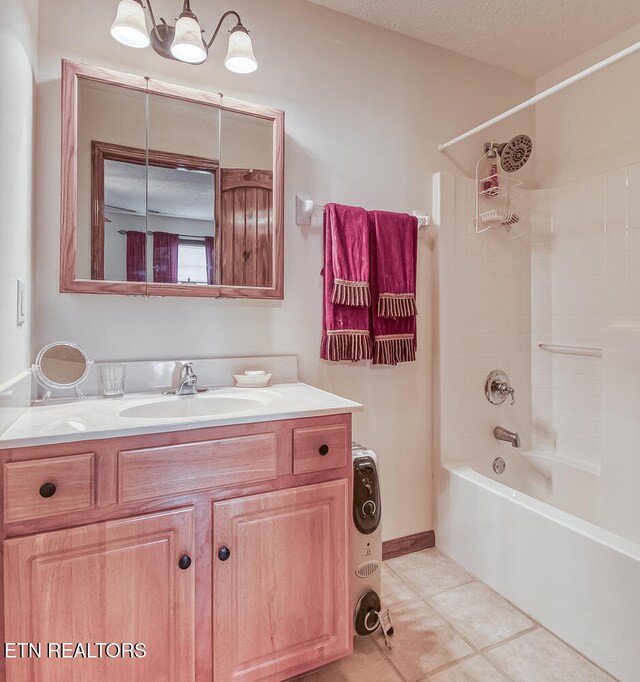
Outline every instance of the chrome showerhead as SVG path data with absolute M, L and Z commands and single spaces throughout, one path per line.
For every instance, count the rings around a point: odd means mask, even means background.
M 488 153 L 494 149 L 499 154 L 503 170 L 508 173 L 512 173 L 521 169 L 526 163 L 531 155 L 533 146 L 531 138 L 525 134 L 520 134 L 511 139 L 509 142 L 499 144 L 489 142 L 485 143 L 484 151 Z

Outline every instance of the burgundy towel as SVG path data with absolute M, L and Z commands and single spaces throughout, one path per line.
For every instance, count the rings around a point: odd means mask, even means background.
M 325 208 L 325 229 L 331 233 L 331 250 L 328 255 L 332 262 L 333 276 L 333 287 L 330 298 L 333 303 L 351 306 L 370 306 L 369 249 L 369 234 L 366 211 L 364 209 L 336 204 L 327 204 Z
M 416 300 L 416 274 L 418 218 L 406 214 L 373 211 L 378 272 L 377 277 L 378 291 L 377 314 L 381 317 L 388 318 L 409 317 L 417 315 Z
M 415 302 L 418 219 L 408 215 L 375 211 L 369 213 L 370 235 L 371 283 L 374 304 L 372 308 L 373 352 L 373 363 L 395 365 L 401 362 L 416 361 L 416 309 Z M 397 313 L 394 317 L 388 313 Z
M 358 306 L 333 302 L 336 282 L 334 269 L 336 244 L 333 237 L 340 231 L 338 226 L 345 226 L 345 219 L 349 221 L 347 232 L 355 235 L 353 249 L 357 248 L 358 263 L 366 265 L 367 277 L 369 268 L 368 255 L 368 234 L 362 236 L 360 227 L 364 224 L 367 234 L 368 230 L 367 212 L 363 209 L 328 205 L 324 217 L 324 239 L 323 332 L 320 358 L 333 361 L 348 360 L 355 362 L 372 357 L 372 347 L 370 329 L 370 309 L 362 304 Z M 339 238 L 337 246 L 342 249 L 345 245 L 344 240 Z M 351 220 L 357 228 L 351 229 Z M 344 257 L 341 262 L 347 262 Z

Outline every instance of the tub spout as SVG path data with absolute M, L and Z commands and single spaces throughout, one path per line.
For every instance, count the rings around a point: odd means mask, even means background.
M 493 432 L 496 439 L 510 443 L 514 448 L 521 448 L 521 443 L 520 438 L 518 433 L 510 431 L 502 427 L 498 426 L 495 427 Z

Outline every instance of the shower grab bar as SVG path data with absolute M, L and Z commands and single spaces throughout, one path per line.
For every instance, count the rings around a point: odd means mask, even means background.
M 537 347 L 543 350 L 554 353 L 568 354 L 595 357 L 602 357 L 602 348 L 559 345 L 539 343 Z
M 519 112 L 534 105 L 552 95 L 618 61 L 640 51 L 640 41 L 608 57 L 562 81 L 548 88 L 508 110 L 454 138 L 438 146 L 438 150 L 442 152 L 454 145 Z

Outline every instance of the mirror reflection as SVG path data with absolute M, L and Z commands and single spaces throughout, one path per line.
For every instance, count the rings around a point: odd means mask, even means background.
M 274 241 L 273 200 L 273 121 L 224 110 L 221 114 L 221 177 L 219 247 L 220 255 L 220 284 L 255 287 L 269 287 L 273 285 Z
M 275 243 L 273 209 L 274 179 L 274 120 L 197 102 L 80 78 L 78 89 L 78 277 L 113 282 L 172 284 L 190 287 L 212 285 L 265 288 L 274 286 Z
M 81 350 L 71 345 L 60 343 L 51 346 L 43 352 L 39 360 L 39 368 L 41 375 L 48 381 L 61 386 L 74 386 L 84 375 L 87 368 L 87 358 Z

